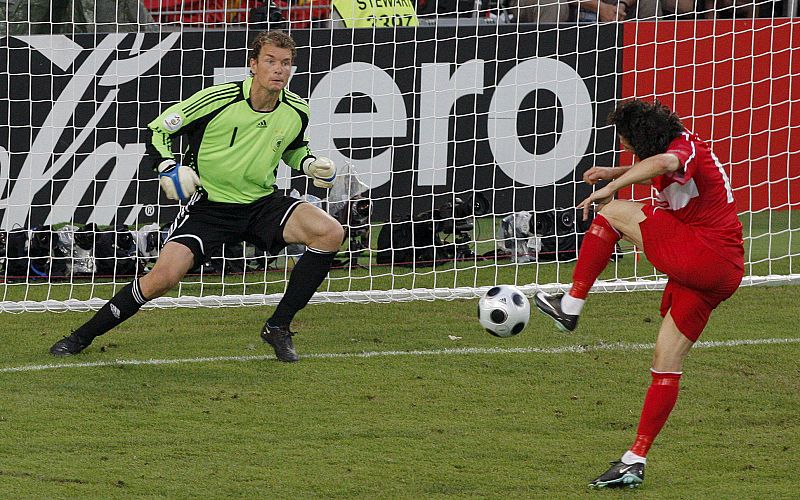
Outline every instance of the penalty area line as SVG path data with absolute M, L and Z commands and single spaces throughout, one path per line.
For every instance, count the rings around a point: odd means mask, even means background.
M 419 356 L 493 354 L 525 354 L 529 353 L 542 354 L 585 353 L 603 351 L 640 351 L 654 348 L 655 343 L 598 343 L 546 348 L 529 347 L 511 348 L 449 348 L 429 350 L 410 350 L 376 351 L 345 353 L 323 353 L 302 355 L 303 360 L 316 359 L 366 358 L 396 356 Z M 0 373 L 27 372 L 73 368 L 176 365 L 198 363 L 265 361 L 275 359 L 274 355 L 255 355 L 251 356 L 228 356 L 168 359 L 120 360 L 30 365 L 0 368 Z M 698 341 L 692 349 L 800 343 L 800 338 L 767 338 L 765 339 L 745 339 L 721 341 Z

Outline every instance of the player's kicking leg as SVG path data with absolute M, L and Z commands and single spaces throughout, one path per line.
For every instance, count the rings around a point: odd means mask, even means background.
M 292 337 L 295 333 L 290 330 L 290 324 L 296 313 L 305 307 L 327 275 L 343 240 L 344 232 L 340 223 L 323 211 L 307 203 L 302 203 L 296 207 L 290 216 L 283 230 L 283 238 L 286 243 L 300 243 L 306 245 L 306 251 L 293 268 L 286 291 L 271 317 L 265 323 L 261 332 L 261 339 L 272 346 L 278 359 L 285 362 L 295 362 L 299 360 L 293 344 Z
M 89 320 L 69 335 L 56 342 L 50 349 L 50 353 L 56 356 L 66 356 L 78 354 L 89 346 L 96 337 L 107 332 L 135 314 L 146 302 L 164 294 L 177 284 L 194 263 L 194 255 L 188 247 L 176 242 L 169 242 L 164 246 L 154 267 L 148 274 L 129 283 L 108 302 Z
M 534 303 L 537 308 L 552 319 L 560 330 L 567 332 L 574 331 L 584 304 L 590 290 L 597 278 L 608 264 L 617 243 L 622 237 L 640 247 L 642 238 L 639 223 L 646 218 L 641 210 L 644 205 L 634 202 L 615 200 L 605 206 L 595 218 L 584 236 L 576 266 L 573 275 L 573 282 L 568 294 L 547 294 L 539 291 L 534 298 Z

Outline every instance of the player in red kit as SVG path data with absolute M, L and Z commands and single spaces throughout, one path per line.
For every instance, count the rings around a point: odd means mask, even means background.
M 562 331 L 574 330 L 589 290 L 606 266 L 619 239 L 625 239 L 643 250 L 649 261 L 668 278 L 660 309 L 663 320 L 658 333 L 651 370 L 652 382 L 646 394 L 635 441 L 631 447 L 610 469 L 589 484 L 593 487 L 637 487 L 643 480 L 647 453 L 653 441 L 665 423 L 677 399 L 684 358 L 705 327 L 712 310 L 733 294 L 740 284 L 744 273 L 744 254 L 741 223 L 738 218 L 729 180 L 723 167 L 705 142 L 684 128 L 678 116 L 657 101 L 650 103 L 634 99 L 621 104 L 609 116 L 609 124 L 615 125 L 622 147 L 635 155 L 639 161 L 630 167 L 593 167 L 584 174 L 584 182 L 610 181 L 579 204 L 585 220 L 592 205 L 599 207 L 599 212 L 585 235 L 573 276 L 573 284 L 567 294 L 550 295 L 540 292 L 534 297 L 537 308 L 552 318 Z M 651 184 L 658 193 L 655 205 L 613 199 L 616 192 L 634 184 Z

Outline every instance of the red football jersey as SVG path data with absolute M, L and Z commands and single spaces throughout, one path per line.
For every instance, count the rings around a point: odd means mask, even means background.
M 743 250 L 742 227 L 737 215 L 736 206 L 728 177 L 722 165 L 706 143 L 693 133 L 684 130 L 683 134 L 672 141 L 665 152 L 674 155 L 681 161 L 683 169 L 653 178 L 652 182 L 657 191 L 657 206 L 661 208 L 671 210 L 678 219 L 702 233 L 704 243 L 721 256 L 743 267 Z

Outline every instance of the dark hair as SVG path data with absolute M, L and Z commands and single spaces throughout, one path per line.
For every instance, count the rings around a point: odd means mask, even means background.
M 281 31 L 274 30 L 272 31 L 263 31 L 258 34 L 253 41 L 250 48 L 249 60 L 257 60 L 263 46 L 266 45 L 272 45 L 279 48 L 287 49 L 291 50 L 292 60 L 294 60 L 297 52 L 295 42 L 289 35 Z
M 622 103 L 608 116 L 608 124 L 615 126 L 618 134 L 624 138 L 632 146 L 634 154 L 642 160 L 665 152 L 672 141 L 683 133 L 685 129 L 679 117 L 667 107 L 663 105 L 656 99 L 652 104 L 635 98 Z

